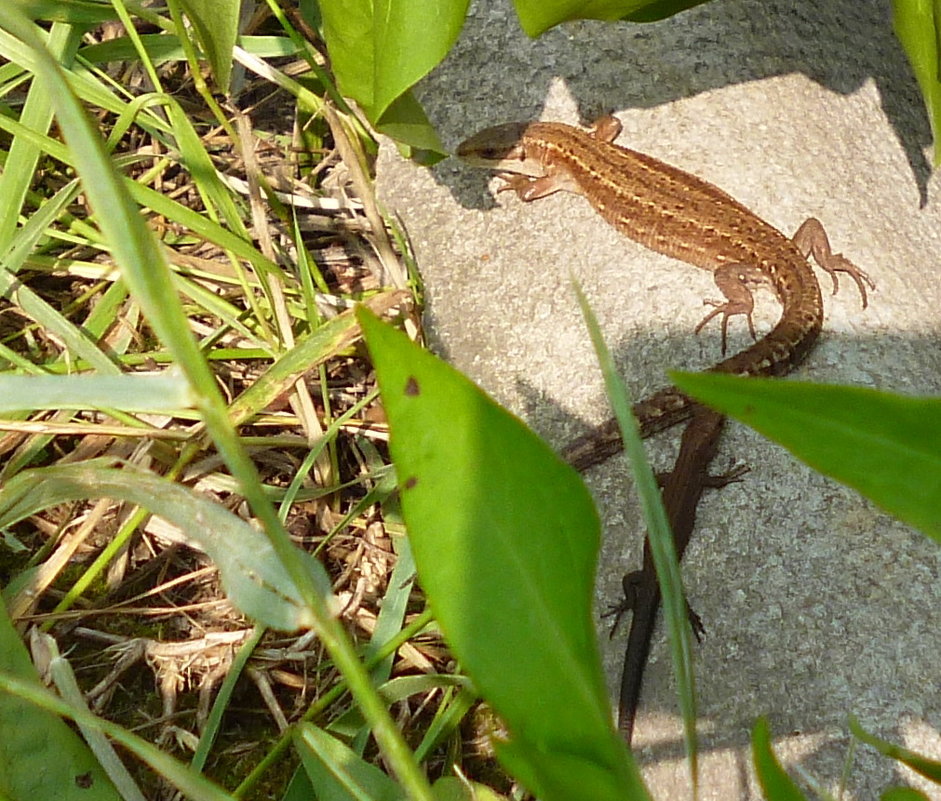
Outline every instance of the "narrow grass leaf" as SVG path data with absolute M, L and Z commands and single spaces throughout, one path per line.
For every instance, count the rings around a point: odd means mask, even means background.
M 79 686 L 70 663 L 59 654 L 58 646 L 54 638 L 34 627 L 30 631 L 30 646 L 35 663 L 42 666 L 44 679 L 50 679 L 58 692 L 63 699 L 74 706 L 88 710 L 88 704 Z M 82 736 L 122 797 L 126 801 L 145 801 L 144 796 L 117 753 L 114 747 L 101 731 L 78 723 Z M 92 792 L 91 799 L 98 799 L 97 793 Z
M 19 213 L 34 179 L 36 166 L 43 152 L 34 142 L 17 136 L 10 145 L 4 169 L 0 174 L 0 196 L 5 200 L 0 206 L 0 252 L 5 251 L 12 243 Z M 41 82 L 33 81 L 23 106 L 20 121 L 23 126 L 43 134 L 47 132 L 53 118 L 53 111 L 48 92 Z M 56 23 L 49 32 L 49 47 L 63 63 L 70 63 L 80 40 L 80 34 L 72 26 Z
M 0 267 L 15 275 L 31 255 L 39 242 L 49 234 L 49 230 L 75 199 L 80 191 L 80 184 L 76 179 L 69 182 L 52 196 L 44 201 L 40 208 L 31 214 L 9 243 L 8 247 L 4 250 L 0 247 Z
M 125 110 L 128 103 L 118 97 L 104 84 L 87 71 L 66 70 L 63 77 L 75 93 L 91 106 L 96 106 L 119 115 Z M 41 61 L 37 56 L 36 51 L 5 31 L 0 31 L 0 55 L 30 73 L 43 73 Z M 157 134 L 168 129 L 167 123 L 152 113 L 144 112 L 137 122 L 147 131 Z M 9 21 L 13 18 L 9 13 L 3 15 L 4 27 L 9 27 Z M 0 9 L 10 12 L 9 6 L 2 4 Z M 17 12 L 16 17 L 23 19 Z M 18 5 L 14 12 L 19 11 Z
M 87 62 L 95 64 L 106 64 L 110 62 L 134 60 L 140 55 L 129 37 L 119 37 L 115 39 L 86 46 L 78 50 L 78 55 Z M 275 59 L 289 57 L 297 54 L 298 46 L 289 39 L 282 36 L 242 36 L 237 38 L 238 45 L 247 51 L 261 58 Z M 168 61 L 185 61 L 185 53 L 177 36 L 166 33 L 158 34 L 138 34 L 138 39 L 148 57 L 153 63 L 158 64 Z
M 171 412 L 194 407 L 194 398 L 187 381 L 180 374 L 104 376 L 83 374 L 70 376 L 38 376 L 0 375 L 0 414 L 22 410 L 99 409 L 118 408 L 125 412 Z
M 671 373 L 671 377 L 681 390 L 748 425 L 782 445 L 814 469 L 852 487 L 896 517 L 941 542 L 941 399 L 901 396 L 869 389 L 706 374 Z
M 931 759 L 910 750 L 874 736 L 865 730 L 854 716 L 850 716 L 849 723 L 851 733 L 864 743 L 871 746 L 885 756 L 898 761 L 937 784 L 941 784 L 941 762 L 935 759 Z
M 665 622 L 670 645 L 679 705 L 683 717 L 685 741 L 694 787 L 697 783 L 698 769 L 696 728 L 696 700 L 689 615 L 673 535 L 657 481 L 647 459 L 626 386 L 618 373 L 594 315 L 584 294 L 576 282 L 575 291 L 584 318 L 604 377 L 606 392 L 620 427 L 625 450 L 637 490 L 646 526 L 650 552 L 660 585 Z
M 217 737 L 222 728 L 223 717 L 231 704 L 236 685 L 243 676 L 247 664 L 266 632 L 264 626 L 256 626 L 249 638 L 242 643 L 234 657 L 210 709 L 190 764 L 195 771 L 203 771 Z
M 25 315 L 35 321 L 45 330 L 58 336 L 69 353 L 74 357 L 84 360 L 95 369 L 104 374 L 118 375 L 120 370 L 78 327 L 74 325 L 62 314 L 14 276 L 0 267 L 0 294 L 22 310 Z
M 301 723 L 293 739 L 312 787 L 317 787 L 316 796 L 319 801 L 403 801 L 406 797 L 401 788 L 382 770 L 364 759 L 339 740 L 321 729 L 309 723 Z
M 23 12 L 31 18 L 59 22 L 66 22 L 78 25 L 94 25 L 115 19 L 116 15 L 110 5 L 99 2 L 87 2 L 83 0 L 70 0 L 66 4 L 59 0 L 17 0 Z
M 360 338 L 361 333 L 353 310 L 348 310 L 321 325 L 282 355 L 230 405 L 230 416 L 236 426 L 245 422 L 290 388 L 299 377 L 356 342 Z M 380 313 L 402 296 L 395 292 L 383 292 L 371 298 L 367 304 L 372 309 Z

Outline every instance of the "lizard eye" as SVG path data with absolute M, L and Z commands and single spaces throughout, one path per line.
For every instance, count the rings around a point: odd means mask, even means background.
M 526 157 L 525 149 L 518 143 L 511 146 L 494 147 L 489 149 L 488 157 L 494 160 L 512 160 L 525 161 Z

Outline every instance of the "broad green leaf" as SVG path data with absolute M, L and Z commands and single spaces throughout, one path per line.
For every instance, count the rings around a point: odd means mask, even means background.
M 757 720 L 752 731 L 752 743 L 753 761 L 757 777 L 765 798 L 771 801 L 806 801 L 805 796 L 784 770 L 778 761 L 771 746 L 770 731 L 767 719 L 763 717 Z
M 939 54 L 938 43 L 941 39 L 939 28 L 939 8 L 937 3 L 924 0 L 893 0 L 893 25 L 895 33 L 903 47 L 917 79 L 928 114 L 934 141 L 934 163 L 936 167 L 941 161 L 941 144 L 937 135 L 941 128 L 941 81 L 939 77 Z
M 941 763 L 936 759 L 931 759 L 915 752 L 874 736 L 862 728 L 855 716 L 850 716 L 849 721 L 850 730 L 855 737 L 879 751 L 882 755 L 901 762 L 919 774 L 936 783 L 941 784 Z
M 34 799 L 61 799 L 65 801 L 80 801 L 91 798 L 97 801 L 119 801 L 120 796 L 84 742 L 55 714 L 39 708 L 17 696 L 0 691 L 0 787 L 0 796 L 11 801 L 30 801 Z M 41 683 L 27 651 L 14 628 L 4 605 L 0 599 L 0 671 L 41 687 Z
M 868 389 L 708 374 L 679 373 L 670 375 L 681 390 L 752 427 L 769 438 L 780 443 L 813 468 L 852 487 L 896 517 L 941 541 L 941 399 L 900 396 Z
M 362 309 L 357 313 L 374 362 L 391 429 L 390 448 L 400 482 L 403 512 L 422 586 L 453 651 L 482 694 L 507 724 L 511 736 L 504 753 L 526 755 L 514 763 L 524 781 L 545 800 L 578 797 L 564 794 L 582 783 L 593 788 L 592 798 L 623 798 L 626 787 L 642 787 L 622 742 L 613 729 L 592 618 L 592 593 L 599 543 L 599 519 L 581 478 L 518 419 L 495 403 L 465 377 Z
M 233 797 L 144 739 L 108 721 L 93 715 L 85 709 L 72 706 L 31 678 L 21 678 L 10 672 L 0 669 L 0 695 L 8 693 L 27 702 L 26 713 L 30 717 L 36 714 L 37 709 L 72 719 L 82 726 L 100 731 L 158 772 L 165 780 L 176 787 L 185 797 L 202 801 L 234 801 Z M 55 775 L 48 767 L 49 763 L 59 760 L 68 764 L 69 752 L 56 752 L 54 747 L 41 742 L 34 744 L 35 752 L 42 757 L 42 762 L 35 767 L 37 771 Z M 51 794 L 28 794 L 24 799 L 66 798 L 71 799 L 73 795 L 66 795 L 63 783 Z M 99 796 L 94 793 L 95 776 L 91 776 L 93 784 L 88 788 L 82 786 L 75 799 L 98 801 Z M 20 800 L 4 796 L 2 801 L 18 801 Z M 111 794 L 100 796 L 106 801 L 111 801 Z M 85 774 L 81 774 L 81 785 L 86 783 Z M 16 725 L 22 725 L 22 717 Z
M 380 132 L 395 139 L 399 143 L 405 144 L 417 151 L 426 151 L 430 154 L 441 154 L 443 147 L 437 134 L 427 117 L 423 108 L 410 90 L 397 97 L 387 108 L 376 128 Z M 435 160 L 426 157 L 420 152 L 409 152 L 409 157 L 418 160 L 427 167 Z
M 238 33 L 240 0 L 179 0 L 196 33 L 198 42 L 209 61 L 218 91 L 228 94 L 232 63 L 232 53 Z
M 311 627 L 314 621 L 297 588 L 277 558 L 271 545 L 261 532 L 210 499 L 162 478 L 128 467 L 119 470 L 94 464 L 77 464 L 24 471 L 6 483 L 0 491 L 0 530 L 44 508 L 70 500 L 107 497 L 136 504 L 174 524 L 210 556 L 219 569 L 224 589 L 230 600 L 245 614 L 271 628 L 288 632 Z M 325 596 L 329 596 L 329 580 L 318 561 L 303 551 L 297 552 Z
M 593 19 L 613 21 L 625 18 L 636 21 L 649 21 L 664 18 L 706 0 L 513 0 L 523 29 L 528 35 L 535 38 L 551 28 L 564 22 L 579 19 Z
M 371 122 L 382 130 L 388 108 L 443 59 L 456 40 L 467 12 L 468 0 L 350 0 L 342 4 L 331 2 L 321 3 L 324 36 L 331 56 L 331 64 L 341 93 L 356 100 L 364 109 Z M 421 128 L 421 140 L 435 142 L 435 149 L 442 149 L 431 131 L 424 127 L 423 112 L 420 117 L 411 115 L 411 124 Z M 407 121 L 401 106 L 396 111 L 396 124 L 402 133 Z M 427 145 L 407 141 L 420 147 Z
M 538 745 L 522 738 L 508 742 L 495 740 L 493 744 L 498 757 L 507 769 L 532 791 L 537 798 L 553 801 L 650 801 L 651 797 L 639 776 L 626 776 L 622 774 L 635 772 L 633 760 L 625 757 L 618 766 L 622 775 L 618 776 L 618 771 L 604 767 L 588 755 L 555 749 L 548 752 Z
M 638 22 L 652 22 L 661 20 L 704 3 L 709 0 L 653 0 L 641 9 L 624 17 L 625 21 Z

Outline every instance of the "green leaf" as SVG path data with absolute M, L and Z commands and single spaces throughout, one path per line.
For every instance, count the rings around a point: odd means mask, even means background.
M 669 17 L 688 9 L 707 2 L 707 0 L 654 0 L 643 8 L 625 16 L 624 20 L 638 23 L 658 21 Z
M 576 282 L 575 291 L 605 382 L 606 392 L 621 430 L 625 453 L 631 469 L 647 528 L 650 551 L 661 590 L 661 602 L 670 645 L 679 705 L 684 720 L 684 736 L 694 787 L 698 780 L 697 742 L 695 725 L 696 713 L 695 679 L 693 670 L 692 639 L 687 601 L 684 593 L 674 538 L 658 484 L 647 458 L 626 386 L 617 370 L 596 319 L 580 286 Z
M 193 407 L 194 401 L 188 382 L 180 374 L 107 376 L 86 374 L 67 376 L 34 376 L 0 375 L 0 413 L 23 410 L 54 409 L 95 409 L 118 408 L 125 412 L 143 412 L 174 411 Z
M 941 128 L 941 81 L 939 77 L 939 60 L 938 43 L 940 39 L 938 9 L 937 3 L 923 0 L 893 0 L 893 24 L 894 30 L 905 51 L 917 79 L 929 117 L 934 141 L 934 166 L 938 165 L 941 160 L 941 145 L 937 134 Z
M 32 19 L 90 25 L 98 24 L 117 18 L 117 14 L 111 5 L 98 2 L 86 2 L 82 0 L 70 0 L 66 4 L 60 0 L 18 0 L 18 4 L 22 12 Z
M 500 749 L 526 783 L 546 801 L 557 798 L 624 798 L 625 788 L 644 794 L 632 760 L 613 729 L 592 618 L 592 593 L 599 543 L 599 519 L 581 478 L 524 424 L 485 395 L 466 378 L 361 308 L 357 314 L 374 362 L 391 430 L 390 448 L 399 478 L 403 510 L 422 587 L 456 657 L 508 727 L 511 740 Z M 592 794 L 570 794 L 577 787 L 592 788 Z
M 218 90 L 223 93 L 228 93 L 233 59 L 232 53 L 237 38 L 240 6 L 240 0 L 179 0 L 196 33 L 200 47 L 208 59 Z
M 410 90 L 397 97 L 387 108 L 377 126 L 378 131 L 417 151 L 426 151 L 432 154 L 443 154 L 443 146 L 434 128 L 428 119 L 423 108 Z M 421 162 L 425 167 L 435 162 L 435 158 L 425 158 Z M 422 154 L 409 152 L 409 157 L 416 158 Z
M 438 780 L 433 786 L 436 801 L 500 801 L 505 798 L 486 786 L 466 779 L 449 776 Z
M 80 48 L 79 55 L 93 64 L 105 64 L 116 61 L 139 61 L 139 53 L 133 41 L 128 37 L 120 37 Z M 159 34 L 139 34 L 138 39 L 144 51 L 155 64 L 167 61 L 185 61 L 186 55 L 178 37 L 168 33 Z M 296 55 L 298 48 L 287 37 L 265 36 L 241 36 L 236 40 L 238 45 L 247 51 L 261 58 L 285 58 Z
M 682 391 L 745 423 L 785 447 L 811 467 L 854 488 L 893 515 L 940 541 L 941 535 L 941 399 L 900 396 L 868 389 L 708 374 L 675 373 L 670 376 Z
M 885 740 L 880 739 L 866 731 L 852 714 L 849 719 L 849 726 L 853 735 L 863 742 L 873 747 L 883 755 L 904 764 L 919 774 L 936 783 L 941 783 L 941 762 L 929 758 Z
M 555 26 L 567 21 L 579 19 L 593 19 L 613 21 L 625 18 L 636 21 L 649 21 L 662 18 L 695 5 L 706 0 L 513 0 L 522 26 L 526 33 L 534 38 Z
M 343 3 L 328 2 L 320 4 L 323 20 L 323 29 L 338 87 L 343 94 L 356 100 L 364 109 L 371 122 L 381 127 L 389 106 L 441 62 L 456 40 L 467 12 L 469 0 L 349 0 Z M 402 124 L 401 109 L 398 110 L 398 125 Z
M 0 775 L 0 796 L 11 801 L 28 801 L 32 799 L 59 799 L 71 801 L 93 798 L 97 801 L 119 801 L 120 796 L 86 745 L 57 715 L 37 707 L 15 695 L 0 692 Z M 4 605 L 0 600 L 0 671 L 41 687 L 41 683 L 27 651 L 14 628 Z
M 0 491 L 0 530 L 44 508 L 70 500 L 108 497 L 136 504 L 171 522 L 208 554 L 218 566 L 226 594 L 242 612 L 271 628 L 288 632 L 311 627 L 314 621 L 297 588 L 277 558 L 271 545 L 262 533 L 212 500 L 162 478 L 128 467 L 119 470 L 100 466 L 99 462 L 26 470 L 6 483 Z M 321 565 L 307 553 L 298 550 L 298 558 L 302 558 L 323 593 L 329 596 L 329 581 Z
M 144 739 L 108 721 L 93 715 L 84 708 L 72 706 L 31 678 L 20 678 L 4 670 L 0 670 L 0 697 L 5 692 L 29 703 L 27 714 L 32 718 L 38 708 L 54 714 L 69 717 L 81 726 L 102 732 L 155 770 L 185 796 L 203 801 L 233 801 L 233 797 Z M 50 763 L 70 764 L 71 753 L 55 751 L 44 743 L 31 744 L 43 761 L 34 767 L 36 772 L 54 776 L 57 772 L 50 767 Z M 73 798 L 62 789 L 67 785 L 62 784 L 51 794 L 29 794 L 23 799 L 44 798 Z M 82 787 L 80 794 L 73 795 L 75 799 L 86 799 L 97 801 L 99 797 L 89 788 Z M 80 774 L 82 785 L 87 781 L 85 774 Z M 102 796 L 106 801 L 110 801 L 110 794 Z M 92 774 L 92 787 L 96 787 L 95 778 Z M 12 801 L 8 796 L 0 796 L 5 801 Z M 21 725 L 24 718 L 20 718 L 16 725 Z
M 77 708 L 81 708 L 89 714 L 87 702 L 78 683 L 71 665 L 61 654 L 53 637 L 40 631 L 38 627 L 30 629 L 30 648 L 33 661 L 41 671 L 44 680 L 52 685 L 63 700 Z M 113 745 L 102 732 L 78 722 L 78 727 L 82 737 L 124 801 L 146 801 L 145 797 L 120 758 Z
M 633 757 L 625 757 L 620 766 L 622 775 L 592 759 L 589 755 L 556 749 L 546 750 L 530 741 L 520 738 L 509 742 L 494 740 L 493 745 L 498 757 L 507 769 L 532 791 L 537 798 L 552 801 L 650 801 L 650 796 L 639 775 L 629 776 L 623 774 L 636 773 Z
M 388 775 L 322 729 L 305 722 L 300 724 L 293 739 L 312 787 L 316 787 L 316 798 L 320 801 L 401 801 L 406 797 L 401 789 Z
M 762 717 L 756 721 L 752 731 L 752 740 L 753 760 L 756 774 L 764 795 L 770 801 L 806 801 L 804 795 L 783 769 L 777 760 L 771 746 L 769 725 L 766 718 Z
M 880 801 L 930 801 L 929 797 L 924 793 L 915 789 L 906 787 L 894 787 L 883 792 L 880 796 Z

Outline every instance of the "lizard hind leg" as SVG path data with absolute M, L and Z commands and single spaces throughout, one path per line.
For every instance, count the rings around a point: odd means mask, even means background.
M 761 281 L 763 277 L 758 268 L 743 264 L 722 264 L 714 270 L 714 279 L 717 286 L 724 296 L 726 301 L 705 300 L 704 304 L 714 307 L 695 328 L 695 333 L 699 333 L 710 320 L 721 314 L 721 349 L 723 356 L 727 349 L 727 332 L 729 318 L 736 315 L 745 315 L 752 338 L 757 339 L 753 318 L 754 301 L 751 286 Z
M 838 291 L 838 280 L 837 273 L 842 272 L 850 276 L 856 284 L 861 296 L 863 309 L 868 306 L 867 285 L 870 290 L 875 290 L 875 284 L 868 275 L 840 253 L 833 253 L 823 225 L 815 218 L 807 218 L 791 239 L 805 257 L 812 256 L 821 269 L 829 274 L 833 282 L 833 295 Z

